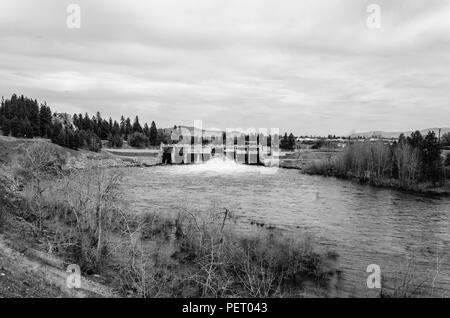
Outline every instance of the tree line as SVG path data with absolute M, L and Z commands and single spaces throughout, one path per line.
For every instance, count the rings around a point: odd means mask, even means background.
M 154 121 L 151 122 L 150 126 L 146 123 L 142 126 L 137 115 L 132 124 L 130 118 L 121 117 L 120 122 L 115 120 L 102 118 L 99 111 L 91 118 L 87 113 L 70 115 L 52 112 L 51 108 L 45 103 L 39 105 L 38 101 L 26 97 L 13 94 L 9 100 L 2 97 L 0 109 L 0 126 L 4 135 L 16 137 L 30 138 L 39 137 L 51 139 L 53 143 L 73 149 L 85 148 L 94 151 L 99 151 L 102 146 L 101 140 L 108 140 L 109 147 L 121 147 L 126 139 L 131 146 L 138 147 L 157 146 L 162 142 L 167 142 L 170 138 L 162 129 L 158 129 Z
M 284 150 L 294 150 L 295 148 L 296 143 L 296 139 L 294 135 L 291 133 L 288 135 L 286 131 L 285 134 L 283 136 L 280 140 L 280 148 Z
M 435 183 L 440 182 L 445 180 L 445 161 L 442 155 L 443 149 L 442 143 L 433 131 L 429 131 L 427 135 L 423 136 L 418 130 L 409 136 L 401 134 L 398 139 L 393 144 L 385 143 L 381 141 L 372 142 L 366 141 L 355 141 L 345 148 L 344 152 L 332 160 L 325 160 L 319 163 L 315 163 L 307 167 L 305 172 L 312 174 L 332 175 L 340 178 L 356 177 L 375 184 L 389 184 L 393 179 L 401 187 L 407 189 L 413 188 L 420 183 L 424 183 L 428 182 Z

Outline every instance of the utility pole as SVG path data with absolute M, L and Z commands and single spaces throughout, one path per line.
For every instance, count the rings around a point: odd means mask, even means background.
M 439 142 L 441 142 L 441 128 L 439 128 Z

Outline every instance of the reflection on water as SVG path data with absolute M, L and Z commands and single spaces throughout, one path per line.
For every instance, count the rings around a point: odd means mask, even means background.
M 151 211 L 173 215 L 185 207 L 194 211 L 207 211 L 213 202 L 233 209 L 243 227 L 248 227 L 250 223 L 259 222 L 299 235 L 306 231 L 312 235 L 322 248 L 337 251 L 339 255 L 339 266 L 343 271 L 342 283 L 336 295 L 369 295 L 366 285 L 366 269 L 369 264 L 379 264 L 384 277 L 389 278 L 405 268 L 408 257 L 415 259 L 414 275 L 421 279 L 431 282 L 435 276 L 436 292 L 447 297 L 450 292 L 450 260 L 448 255 L 450 239 L 450 199 L 412 195 L 390 190 L 374 188 L 336 179 L 302 175 L 298 171 L 278 169 L 275 174 L 263 174 L 265 167 L 241 165 L 232 162 L 215 159 L 204 164 L 183 166 L 163 166 L 140 169 L 127 169 L 126 188 L 138 211 Z M 439 273 L 436 277 L 437 259 L 441 264 Z

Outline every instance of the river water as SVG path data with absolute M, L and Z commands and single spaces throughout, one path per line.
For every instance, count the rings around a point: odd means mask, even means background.
M 198 212 L 207 211 L 212 205 L 227 207 L 238 217 L 238 222 L 246 231 L 255 224 L 263 224 L 267 228 L 275 228 L 293 235 L 310 234 L 320 249 L 335 251 L 339 255 L 336 265 L 342 272 L 342 278 L 332 286 L 331 296 L 374 296 L 380 291 L 367 288 L 367 265 L 374 264 L 379 265 L 386 287 L 391 287 L 405 278 L 413 285 L 435 286 L 433 290 L 427 288 L 427 292 L 439 297 L 450 297 L 450 199 L 403 193 L 395 190 L 381 189 L 337 179 L 303 175 L 299 171 L 243 165 L 215 160 L 204 164 L 179 166 L 158 166 L 147 168 L 130 168 L 126 170 L 125 186 L 126 192 L 138 212 L 153 212 L 174 215 L 182 209 Z

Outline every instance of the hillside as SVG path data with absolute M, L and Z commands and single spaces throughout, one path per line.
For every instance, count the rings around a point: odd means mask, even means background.
M 14 160 L 15 156 L 23 153 L 24 149 L 33 144 L 37 144 L 48 145 L 54 149 L 65 154 L 66 164 L 63 168 L 69 169 L 73 168 L 78 169 L 82 169 L 89 165 L 95 165 L 105 167 L 114 167 L 139 166 L 143 164 L 132 158 L 120 157 L 105 150 L 103 150 L 97 153 L 82 149 L 78 150 L 75 150 L 59 146 L 50 142 L 49 140 L 40 138 L 30 139 L 9 137 L 5 136 L 0 136 L 0 164 L 6 164 Z
M 351 134 L 350 137 L 354 138 L 359 137 L 363 137 L 370 138 L 374 136 L 385 138 L 398 138 L 402 133 L 406 136 L 408 136 L 415 131 L 410 130 L 412 131 L 396 132 L 374 131 L 364 132 Z M 436 135 L 436 137 L 439 133 L 439 128 L 429 128 L 425 129 L 419 130 L 422 135 L 426 135 L 429 131 L 433 131 Z M 450 133 L 450 128 L 441 128 L 441 136 L 446 133 Z

